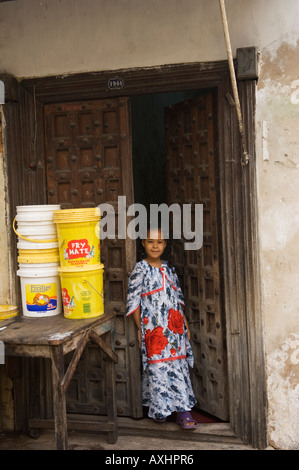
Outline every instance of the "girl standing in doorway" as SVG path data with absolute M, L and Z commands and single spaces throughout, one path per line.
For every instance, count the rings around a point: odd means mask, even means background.
M 142 393 L 143 405 L 149 408 L 148 416 L 158 422 L 164 422 L 172 413 L 176 411 L 176 422 L 184 429 L 195 429 L 197 425 L 190 412 L 196 401 L 192 388 L 189 371 L 189 365 L 193 368 L 193 355 L 189 341 L 190 333 L 187 321 L 183 312 L 184 300 L 175 271 L 169 267 L 167 263 L 161 260 L 166 244 L 160 229 L 148 231 L 147 237 L 142 243 L 146 253 L 146 258 L 136 264 L 129 280 L 127 303 L 127 316 L 133 315 L 138 331 L 138 339 L 141 350 L 143 370 L 142 379 Z

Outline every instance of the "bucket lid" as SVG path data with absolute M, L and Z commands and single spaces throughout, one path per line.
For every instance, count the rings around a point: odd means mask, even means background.
M 48 277 L 57 276 L 58 274 L 58 267 L 44 268 L 40 268 L 42 269 L 36 268 L 30 269 L 30 264 L 28 264 L 28 269 L 24 267 L 21 269 L 17 270 L 17 275 L 21 277 L 36 278 Z
M 62 207 L 58 204 L 48 204 L 46 205 L 28 205 L 16 206 L 17 210 L 17 212 L 23 212 L 42 211 L 53 211 L 58 210 Z
M 66 223 L 78 222 L 99 220 L 101 217 L 101 213 L 99 207 L 93 207 L 91 208 L 67 209 L 60 210 L 54 212 L 54 222 L 57 223 L 61 222 Z
M 5 314 L 9 314 L 14 313 L 18 311 L 18 307 L 14 305 L 0 305 L 0 315 Z
M 17 315 L 18 315 L 18 307 L 13 305 L 0 305 L 0 320 L 5 320 Z
M 104 265 L 102 264 L 92 264 L 94 265 L 89 265 L 82 267 L 58 267 L 58 271 L 60 275 L 60 273 L 66 274 L 68 273 L 70 274 L 75 273 L 79 273 L 96 271 L 104 269 Z
M 53 222 L 53 213 L 55 212 L 51 211 L 53 212 L 45 212 L 41 213 L 35 212 L 37 213 L 31 213 L 17 214 L 16 216 L 16 220 L 18 223 L 21 222 L 43 222 L 48 221 Z

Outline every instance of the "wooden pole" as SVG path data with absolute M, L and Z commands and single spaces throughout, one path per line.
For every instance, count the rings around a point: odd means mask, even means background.
M 243 155 L 241 160 L 243 165 L 247 165 L 249 161 L 250 157 L 246 149 L 245 137 L 244 132 L 243 121 L 239 98 L 236 78 L 234 66 L 229 32 L 226 11 L 225 4 L 225 0 L 219 0 L 220 7 L 221 11 L 223 28 L 224 32 L 226 46 L 229 66 L 231 78 L 232 86 L 237 115 L 239 130 L 241 135 Z

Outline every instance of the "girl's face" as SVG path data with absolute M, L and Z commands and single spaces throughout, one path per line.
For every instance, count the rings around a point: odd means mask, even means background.
M 154 260 L 156 260 L 160 258 L 164 251 L 166 246 L 166 242 L 163 238 L 160 230 L 150 230 L 152 231 L 148 232 L 148 236 L 142 243 L 145 249 L 148 258 Z

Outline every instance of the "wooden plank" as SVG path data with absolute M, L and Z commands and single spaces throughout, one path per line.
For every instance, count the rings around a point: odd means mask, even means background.
M 98 420 L 93 420 L 88 418 L 94 418 L 94 415 L 74 415 L 76 416 L 69 415 L 67 425 L 69 430 L 76 430 L 81 431 L 92 432 L 105 433 L 114 432 L 115 428 L 115 423 L 107 423 L 107 418 L 100 416 Z M 47 429 L 55 429 L 55 423 L 53 419 L 41 420 L 43 419 L 30 419 L 29 422 L 30 427 L 34 428 Z
M 137 95 L 147 93 L 159 93 L 165 91 L 167 92 L 188 89 L 196 89 L 212 87 L 222 79 L 222 74 L 228 72 L 228 66 L 227 61 L 218 61 L 214 62 L 204 62 L 166 65 L 166 66 L 110 71 L 102 71 L 99 73 L 91 73 L 77 74 L 65 76 L 54 76 L 30 79 L 24 79 L 21 84 L 33 94 L 33 90 L 35 90 L 36 99 L 43 103 L 47 103 L 82 100 L 91 100 L 109 97 Z M 109 90 L 107 84 L 108 80 L 116 76 L 122 77 L 125 83 L 125 87 L 120 90 Z
M 71 361 L 65 374 L 63 378 L 62 385 L 61 383 L 64 393 L 65 393 L 68 387 L 74 373 L 76 367 L 80 359 L 89 337 L 89 334 L 87 330 L 81 339 L 75 351 Z
M 80 334 L 86 329 L 101 325 L 115 317 L 115 312 L 110 312 L 99 317 L 82 320 L 75 320 L 65 319 L 63 315 L 58 315 L 53 317 L 39 318 L 40 319 L 20 316 L 1 322 L 1 326 L 6 326 L 6 329 L 0 331 L 0 340 L 6 344 L 15 345 L 57 345 L 62 344 Z
M 105 343 L 103 339 L 96 334 L 92 329 L 90 332 L 89 330 L 89 338 L 97 344 L 114 363 L 117 363 L 118 361 L 118 357 L 110 347 Z
M 5 345 L 5 355 L 7 356 L 11 356 L 34 357 L 40 357 L 49 358 L 51 357 L 50 348 L 49 346 L 43 345 L 39 346 L 31 345 L 24 345 L 20 344 L 14 345 L 7 344 L 9 345 Z
M 182 431 L 179 426 L 172 422 L 167 422 L 162 425 L 149 419 L 143 419 L 139 420 L 125 417 L 118 417 L 117 422 L 118 434 L 124 436 L 133 436 L 152 437 L 163 439 L 170 439 L 179 441 L 186 440 L 194 442 L 222 442 L 239 444 L 243 443 L 233 432 L 229 423 L 199 423 L 196 430 L 189 432 Z M 105 433 L 113 430 L 113 424 L 107 422 L 107 417 L 101 416 L 72 414 L 67 416 L 68 420 L 68 429 L 81 431 L 92 432 Z M 54 420 L 49 419 L 45 420 L 34 419 L 29 421 L 30 427 L 52 429 L 54 428 Z

